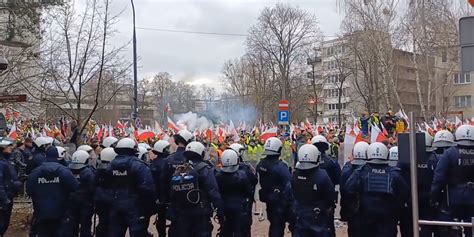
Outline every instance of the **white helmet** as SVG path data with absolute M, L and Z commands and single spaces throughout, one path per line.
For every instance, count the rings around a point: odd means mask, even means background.
M 229 148 L 233 150 L 240 156 L 242 156 L 245 148 L 244 147 L 244 146 L 238 143 L 234 143 L 230 145 Z
M 117 155 L 112 147 L 107 147 L 102 150 L 100 154 L 100 160 L 103 162 L 111 162 Z
M 164 140 L 160 140 L 156 142 L 155 143 L 153 147 L 153 151 L 157 152 L 158 153 L 169 153 L 170 142 Z
M 238 170 L 239 166 L 238 165 L 239 155 L 235 151 L 231 149 L 228 149 L 223 152 L 221 157 L 222 165 L 223 166 L 221 169 L 223 172 L 232 173 Z
M 82 145 L 78 147 L 77 150 L 77 151 L 81 150 L 83 151 L 90 152 L 94 149 L 90 146 L 88 145 Z
M 147 156 L 148 150 L 143 146 L 138 146 L 138 150 L 137 155 L 138 159 L 143 160 L 141 161 L 146 161 L 148 157 Z
M 398 153 L 398 147 L 396 146 L 389 148 L 389 165 L 394 167 L 397 166 L 398 160 L 399 160 Z
M 454 141 L 454 137 L 452 133 L 446 130 L 440 130 L 435 134 L 434 139 L 432 145 L 432 147 L 436 148 L 439 147 L 450 147 L 455 145 Z
M 0 138 L 0 147 L 5 148 L 5 147 L 13 145 L 13 141 L 9 139 L 4 138 Z
M 128 138 L 123 138 L 117 142 L 116 146 L 114 147 L 119 149 L 121 148 L 124 149 L 136 149 L 137 144 L 136 143 L 134 139 L 130 138 L 126 137 Z
M 434 151 L 434 148 L 432 148 L 433 138 L 429 133 L 425 131 L 426 132 L 422 132 L 425 134 L 425 144 L 426 150 L 427 152 L 431 152 Z
M 56 147 L 58 154 L 58 158 L 56 159 L 60 160 L 64 160 L 67 152 L 65 148 L 60 146 L 56 146 Z
M 188 158 L 188 155 L 190 159 L 192 155 L 193 156 L 196 157 L 197 154 L 200 158 L 203 158 L 204 156 L 205 151 L 205 147 L 202 143 L 198 142 L 191 142 L 186 146 L 185 151 L 183 154 Z
M 279 138 L 273 137 L 272 137 L 267 139 L 264 145 L 264 148 L 265 150 L 263 154 L 266 155 L 280 155 L 281 153 L 282 145 L 283 145 Z
M 176 136 L 178 140 L 182 139 L 186 144 L 187 144 L 193 141 L 194 139 L 194 135 L 190 132 L 186 130 L 181 130 L 176 134 L 175 135 L 175 140 L 177 143 L 178 141 L 176 141 Z
M 118 139 L 112 136 L 109 136 L 105 138 L 104 139 L 102 142 L 102 147 L 106 148 L 109 147 L 113 147 L 118 141 Z
M 474 146 L 474 126 L 472 125 L 462 125 L 456 129 L 455 134 L 456 142 L 458 145 L 467 146 Z
M 151 150 L 151 146 L 149 144 L 145 143 L 138 143 L 138 146 L 140 146 L 144 147 L 147 151 Z
M 314 136 L 311 140 L 311 144 L 315 145 L 317 143 L 325 143 L 329 145 L 329 144 L 327 140 L 324 136 L 320 135 L 318 135 Z
M 367 150 L 369 146 L 369 145 L 367 142 L 361 141 L 355 144 L 352 151 L 353 159 L 351 162 L 351 164 L 356 165 L 363 165 L 366 163 L 367 159 Z
M 36 138 L 34 142 L 37 147 L 40 147 L 50 145 L 53 143 L 54 139 L 50 137 L 39 137 L 37 138 Z
M 81 169 L 87 166 L 88 162 L 88 161 L 90 157 L 89 153 L 83 150 L 76 150 L 78 151 L 74 152 L 71 158 L 71 163 L 69 164 L 69 168 L 72 169 Z
M 382 143 L 378 142 L 377 142 L 370 144 L 367 150 L 367 153 L 368 159 L 367 163 L 376 164 L 388 164 L 389 152 L 388 148 Z
M 317 167 L 319 166 L 320 160 L 321 155 L 319 150 L 313 145 L 309 144 L 304 144 L 306 145 L 301 146 L 298 151 L 298 161 L 295 167 L 296 168 L 301 170 L 305 170 Z

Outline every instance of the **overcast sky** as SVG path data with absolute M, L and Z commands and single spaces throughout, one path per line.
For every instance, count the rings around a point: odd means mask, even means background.
M 244 52 L 245 36 L 230 36 L 181 33 L 137 29 L 137 39 L 139 62 L 138 75 L 139 79 L 150 77 L 161 71 L 166 71 L 173 75 L 174 80 L 182 80 L 192 84 L 207 84 L 220 89 L 221 67 L 225 60 L 240 57 Z M 250 26 L 255 24 L 260 11 L 265 7 L 275 5 L 278 1 L 236 0 L 170 0 L 166 1 L 158 0 L 135 0 L 137 27 L 170 30 L 206 32 L 230 34 L 246 34 Z M 313 13 L 319 18 L 320 26 L 325 35 L 332 36 L 338 32 L 342 16 L 337 10 L 336 0 L 314 0 L 296 1 L 284 1 Z M 129 0 L 114 0 L 114 11 L 124 10 L 117 27 L 119 31 L 114 40 L 117 45 L 132 40 L 132 15 Z M 132 57 L 132 48 L 130 44 L 127 56 Z

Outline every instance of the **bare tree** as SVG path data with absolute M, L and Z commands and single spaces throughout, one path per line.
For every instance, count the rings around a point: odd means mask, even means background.
M 257 55 L 261 58 L 265 59 L 270 71 L 272 80 L 277 90 L 273 90 L 279 98 L 290 100 L 290 104 L 296 104 L 296 92 L 302 88 L 301 79 L 301 67 L 306 64 L 306 53 L 313 48 L 313 46 L 321 40 L 321 33 L 315 16 L 301 9 L 289 5 L 277 4 L 275 7 L 263 9 L 258 19 L 257 24 L 250 28 L 247 40 L 247 52 L 253 55 Z M 296 110 L 301 108 L 301 106 L 292 106 L 292 110 Z
M 109 10 L 110 6 L 109 0 L 100 1 L 96 0 L 88 0 L 83 11 L 79 12 L 74 8 L 73 3 L 65 4 L 48 13 L 46 17 L 46 24 L 41 56 L 37 61 L 37 67 L 41 74 L 40 80 L 35 83 L 22 83 L 23 88 L 33 97 L 44 102 L 77 122 L 81 134 L 96 111 L 109 102 L 122 87 L 127 76 L 129 65 L 123 61 L 120 55 L 125 46 L 116 47 L 109 44 L 114 32 L 113 26 L 117 21 L 118 15 L 111 15 Z M 106 87 L 113 90 L 106 95 L 102 93 Z M 118 85 L 110 87 L 110 84 Z

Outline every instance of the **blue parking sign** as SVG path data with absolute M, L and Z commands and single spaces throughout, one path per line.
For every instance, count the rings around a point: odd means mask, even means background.
M 280 110 L 282 111 L 278 111 L 278 124 L 281 125 L 289 125 L 289 122 L 290 114 L 288 110 Z

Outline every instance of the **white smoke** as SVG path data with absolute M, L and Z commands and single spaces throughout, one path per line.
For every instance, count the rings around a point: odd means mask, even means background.
M 186 112 L 188 113 L 180 114 L 176 115 L 175 117 L 177 120 L 176 124 L 181 128 L 186 129 L 190 131 L 193 131 L 197 129 L 201 130 L 213 127 L 213 123 L 205 117 L 192 112 Z

